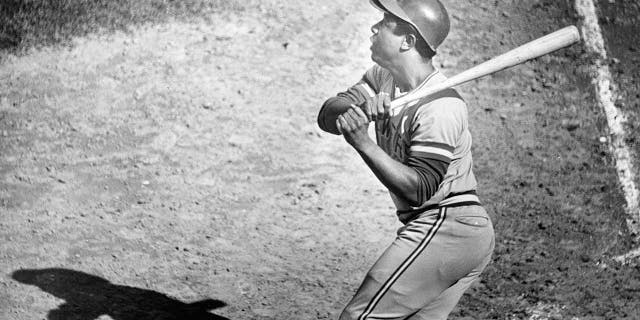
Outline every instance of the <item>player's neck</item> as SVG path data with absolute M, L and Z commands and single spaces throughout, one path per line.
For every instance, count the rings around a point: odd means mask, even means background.
M 396 83 L 403 92 L 407 92 L 417 87 L 421 84 L 436 70 L 431 60 L 426 61 L 423 60 L 419 61 L 413 61 L 401 64 L 394 70 L 390 70 Z

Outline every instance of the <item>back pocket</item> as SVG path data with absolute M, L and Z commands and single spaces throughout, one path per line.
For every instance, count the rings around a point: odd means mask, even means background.
M 488 225 L 489 221 L 487 217 L 483 216 L 459 216 L 455 218 L 455 221 L 465 225 L 477 227 L 484 227 Z

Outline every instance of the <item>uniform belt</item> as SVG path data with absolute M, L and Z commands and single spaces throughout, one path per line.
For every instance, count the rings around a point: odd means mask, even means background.
M 471 190 L 463 192 L 455 193 L 451 193 L 444 198 L 441 202 L 437 204 L 433 204 L 415 209 L 409 210 L 398 210 L 397 213 L 398 215 L 404 217 L 401 219 L 403 223 L 407 220 L 410 220 L 414 217 L 424 212 L 445 207 L 456 207 L 474 205 L 481 205 L 475 190 Z M 459 198 L 461 199 L 454 199 Z

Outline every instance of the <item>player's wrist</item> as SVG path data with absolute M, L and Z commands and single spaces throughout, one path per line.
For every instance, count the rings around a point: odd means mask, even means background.
M 377 148 L 377 145 L 368 137 L 364 137 L 364 138 L 360 140 L 353 144 L 353 146 L 358 152 L 368 154 L 376 148 Z

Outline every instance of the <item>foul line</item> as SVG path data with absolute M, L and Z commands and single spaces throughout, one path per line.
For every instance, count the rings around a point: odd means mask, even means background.
M 606 63 L 607 55 L 593 0 L 575 0 L 575 8 L 582 20 L 581 28 L 583 41 L 588 52 L 596 56 L 595 63 L 596 75 L 592 80 L 596 92 L 598 103 L 605 111 L 610 137 L 610 150 L 614 157 L 619 180 L 621 184 L 626 200 L 627 224 L 631 232 L 637 235 L 640 221 L 639 194 L 634 182 L 634 173 L 629 150 L 624 141 L 625 134 L 623 124 L 627 119 L 615 106 L 613 99 L 615 90 L 610 70 Z M 553 316 L 560 315 L 563 308 L 557 305 L 540 304 L 530 310 L 532 314 L 527 320 L 548 320 Z M 625 262 L 640 257 L 640 248 L 614 259 L 620 262 Z M 575 316 L 572 320 L 579 320 Z
M 627 223 L 629 229 L 634 235 L 638 236 L 640 224 L 639 192 L 634 182 L 635 171 L 633 167 L 631 154 L 624 140 L 626 135 L 624 128 L 625 116 L 614 104 L 614 94 L 616 89 L 607 62 L 607 55 L 593 0 L 576 0 L 575 5 L 576 10 L 583 20 L 581 28 L 585 45 L 588 52 L 595 55 L 596 76 L 593 81 L 599 104 L 605 112 L 610 134 L 610 150 L 614 157 L 619 180 L 623 190 L 626 201 Z M 640 249 L 615 259 L 627 260 L 640 257 Z

